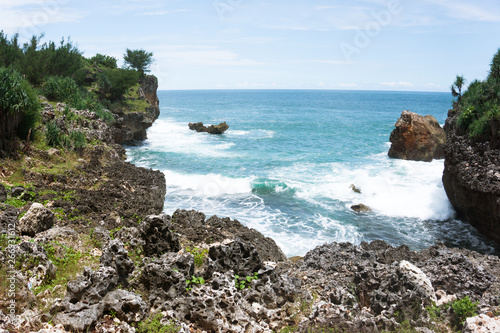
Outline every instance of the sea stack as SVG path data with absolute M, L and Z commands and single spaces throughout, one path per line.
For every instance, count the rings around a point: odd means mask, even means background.
M 189 128 L 198 132 L 206 132 L 210 134 L 221 134 L 225 132 L 229 127 L 226 123 L 227 122 L 223 122 L 218 125 L 212 125 L 208 126 L 208 127 L 203 125 L 203 122 L 200 122 L 196 123 L 189 123 Z
M 395 126 L 396 127 L 393 131 L 390 136 L 391 147 L 388 153 L 389 157 L 393 158 L 409 160 L 430 162 L 434 159 L 444 159 L 443 146 L 446 140 L 446 136 L 444 131 L 434 117 L 430 115 L 422 116 L 410 111 L 403 111 Z

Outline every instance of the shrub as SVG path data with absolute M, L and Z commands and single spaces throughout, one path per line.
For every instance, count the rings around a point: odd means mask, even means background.
M 476 311 L 478 302 L 474 302 L 474 303 L 470 300 L 468 296 L 467 296 L 459 300 L 453 301 L 451 305 L 454 314 L 456 318 L 460 325 L 464 324 L 466 319 L 477 315 Z
M 106 77 L 109 84 L 109 91 L 108 95 L 109 99 L 113 100 L 117 100 L 121 99 L 128 89 L 129 89 L 137 83 L 139 79 L 139 75 L 137 71 L 132 70 L 118 69 L 109 69 L 104 72 L 104 74 Z
M 23 78 L 19 72 L 11 68 L 0 68 L 0 125 L 0 150 L 11 151 L 8 141 L 12 140 L 17 135 L 22 138 L 26 138 L 30 129 L 34 128 L 35 124 L 38 119 L 39 113 L 38 114 L 39 102 L 35 91 L 27 81 Z
M 72 78 L 68 77 L 52 77 L 47 78 L 43 84 L 41 90 L 43 95 L 50 100 L 55 101 L 74 102 L 81 99 L 80 89 L 76 83 Z

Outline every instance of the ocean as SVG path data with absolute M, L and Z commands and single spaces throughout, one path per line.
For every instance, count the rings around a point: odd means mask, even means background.
M 439 242 L 485 253 L 496 253 L 495 245 L 477 233 L 473 227 L 455 219 L 455 213 L 446 196 L 441 180 L 444 164 L 442 159 L 430 163 L 390 159 L 386 154 L 390 146 L 389 136 L 403 109 L 426 115 L 433 115 L 443 126 L 452 100 L 450 93 L 358 91 L 294 90 L 214 90 L 209 91 L 159 91 L 161 116 L 148 131 L 148 139 L 140 145 L 127 147 L 128 161 L 136 165 L 160 170 L 165 174 L 167 186 L 164 213 L 171 214 L 177 209 L 195 209 L 203 212 L 208 216 L 231 217 L 275 240 L 288 256 L 302 255 L 316 246 L 329 242 L 359 242 L 381 239 L 395 246 L 406 244 L 413 250 L 419 250 Z M 189 130 L 188 122 L 201 122 L 214 125 L 224 121 L 231 127 L 222 135 L 212 135 Z M 372 213 L 356 213 L 349 208 L 360 202 L 372 208 Z M 350 188 L 351 184 L 360 189 L 360 194 Z

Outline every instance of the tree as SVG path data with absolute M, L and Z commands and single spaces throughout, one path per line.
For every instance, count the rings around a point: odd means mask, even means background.
M 458 97 L 458 99 L 459 101 L 462 97 L 462 89 L 464 85 L 466 80 L 465 80 L 464 76 L 461 76 L 457 75 L 456 78 L 455 82 L 453 83 L 451 87 L 452 95 L 454 97 Z
M 136 69 L 140 74 L 141 78 L 145 74 L 143 73 L 151 71 L 149 68 L 154 61 L 152 52 L 148 52 L 143 49 L 137 50 L 133 50 L 127 49 L 124 55 L 124 59 L 127 67 Z

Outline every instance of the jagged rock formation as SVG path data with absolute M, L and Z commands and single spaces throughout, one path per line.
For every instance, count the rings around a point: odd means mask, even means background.
M 434 159 L 444 159 L 443 148 L 446 138 L 444 131 L 433 116 L 427 115 L 425 117 L 409 111 L 403 111 L 395 126 L 396 127 L 393 131 L 390 136 L 391 147 L 388 153 L 389 157 L 394 158 L 419 161 L 431 161 Z
M 458 111 L 450 110 L 445 127 L 447 142 L 444 149 L 445 155 L 445 167 L 443 175 L 443 184 L 449 199 L 457 213 L 457 217 L 474 225 L 481 233 L 499 242 L 500 238 L 500 149 L 490 142 L 473 141 L 462 131 L 457 127 Z
M 212 134 L 221 134 L 225 132 L 229 127 L 226 123 L 227 122 L 223 122 L 218 125 L 212 125 L 208 126 L 208 127 L 203 125 L 203 122 L 200 122 L 196 123 L 189 123 L 188 125 L 191 130 L 194 130 L 198 132 L 206 132 Z
M 232 239 L 239 238 L 252 244 L 258 251 L 262 260 L 278 262 L 286 260 L 286 256 L 278 246 L 273 239 L 264 236 L 260 233 L 241 224 L 239 221 L 228 218 L 220 218 L 214 215 L 207 220 L 205 214 L 195 211 L 177 210 L 172 217 L 175 223 L 175 229 L 181 233 L 181 237 L 187 241 L 195 243 L 205 243 L 209 244 L 217 242 L 222 242 L 226 239 Z

